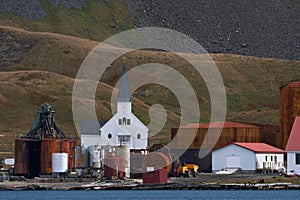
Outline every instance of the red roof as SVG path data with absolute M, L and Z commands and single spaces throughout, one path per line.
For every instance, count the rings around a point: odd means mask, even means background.
M 220 121 L 219 122 L 203 123 L 188 124 L 180 127 L 181 128 L 257 128 L 259 127 L 253 125 L 242 123 L 232 122 L 224 121 L 226 122 Z
M 300 117 L 296 117 L 291 131 L 290 134 L 286 147 L 286 151 L 300 151 Z
M 247 143 L 237 142 L 232 143 L 241 147 L 245 148 L 257 153 L 284 153 L 284 151 L 280 149 L 269 145 L 264 143 Z
M 286 85 L 285 87 L 300 87 L 300 81 L 295 81 L 297 82 L 292 82 Z

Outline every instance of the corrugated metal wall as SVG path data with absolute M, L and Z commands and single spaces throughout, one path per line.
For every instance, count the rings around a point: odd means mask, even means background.
M 199 128 L 196 130 L 193 128 L 182 128 L 178 133 L 179 128 L 172 128 L 171 133 L 171 139 L 175 144 L 174 148 L 181 149 L 185 149 L 187 146 L 190 149 L 199 149 L 203 144 L 205 148 L 209 148 L 213 145 L 215 149 L 225 146 L 234 142 L 261 142 L 261 130 L 259 127 L 255 127 L 251 126 L 252 127 L 241 127 L 223 128 L 219 139 L 217 134 L 220 129 L 216 128 L 211 128 L 211 137 L 205 139 L 206 134 L 208 129 L 206 128 Z M 197 131 L 195 138 L 193 132 Z M 215 140 L 218 140 L 214 146 Z M 177 137 L 174 136 L 177 135 Z

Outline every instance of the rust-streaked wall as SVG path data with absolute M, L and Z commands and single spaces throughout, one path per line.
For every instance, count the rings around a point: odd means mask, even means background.
M 40 173 L 43 174 L 52 174 L 52 153 L 59 153 L 60 149 L 59 147 L 58 140 L 57 139 L 49 138 L 43 138 L 41 144 L 41 166 Z
M 15 140 L 15 166 L 14 173 L 17 175 L 23 175 L 29 178 L 32 178 L 39 175 L 40 171 L 40 156 L 41 144 L 40 140 L 34 140 L 23 138 L 18 138 L 16 139 Z
M 209 149 L 212 145 L 214 150 L 215 149 L 225 146 L 234 142 L 261 142 L 261 128 L 251 126 L 247 127 L 237 127 L 223 128 L 220 137 L 216 134 L 221 130 L 217 128 L 211 128 L 211 137 L 205 138 L 208 128 L 198 128 L 197 130 L 193 128 L 183 128 L 178 132 L 179 128 L 172 128 L 171 133 L 171 140 L 176 145 L 171 148 L 181 149 L 185 149 L 187 147 L 190 149 L 200 149 L 202 144 L 205 149 Z M 193 131 L 197 132 L 195 138 L 193 132 Z M 214 145 L 215 140 L 217 140 L 216 144 Z
M 14 173 L 18 175 L 25 175 L 28 173 L 28 169 L 29 165 L 28 166 L 29 158 L 29 149 L 27 139 L 20 138 L 19 140 L 19 138 L 15 140 L 15 166 Z
M 296 82 L 293 82 L 281 87 L 280 90 L 280 137 L 278 142 L 279 144 L 279 148 L 285 149 L 289 136 L 291 130 L 296 116 L 300 116 L 300 81 Z

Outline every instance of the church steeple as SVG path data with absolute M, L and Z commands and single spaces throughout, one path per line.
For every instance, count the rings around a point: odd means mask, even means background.
M 131 98 L 129 86 L 127 77 L 126 72 L 126 68 L 125 63 L 123 64 L 122 75 L 120 85 L 119 87 L 118 102 L 131 102 Z

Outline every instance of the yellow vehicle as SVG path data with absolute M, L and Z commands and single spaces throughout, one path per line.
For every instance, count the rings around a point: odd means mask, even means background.
M 198 165 L 192 164 L 181 164 L 178 169 L 177 171 L 179 176 L 188 177 L 196 177 L 199 167 Z

